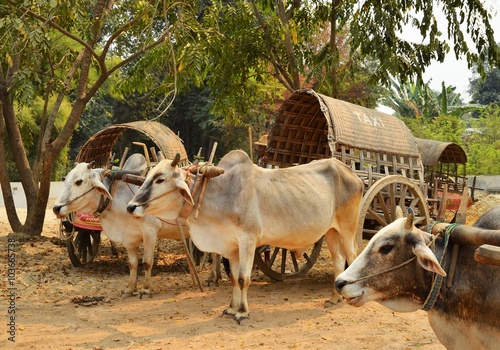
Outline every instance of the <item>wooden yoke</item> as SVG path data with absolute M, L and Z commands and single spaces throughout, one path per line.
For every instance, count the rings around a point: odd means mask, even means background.
M 495 230 L 483 229 L 478 227 L 462 225 L 458 225 L 453 230 L 450 236 L 450 242 L 463 245 L 479 246 L 475 253 L 474 258 L 476 261 L 498 266 L 500 266 L 500 230 Z M 437 223 L 432 228 L 432 234 L 439 236 L 442 236 L 448 227 L 453 224 L 447 223 Z

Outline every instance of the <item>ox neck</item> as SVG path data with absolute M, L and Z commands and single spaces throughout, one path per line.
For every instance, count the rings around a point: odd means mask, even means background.
M 188 170 L 186 172 L 186 178 L 185 180 L 189 187 L 194 204 L 189 203 L 185 200 L 181 209 L 178 216 L 180 218 L 187 220 L 196 207 L 195 218 L 197 218 L 197 212 L 202 200 L 208 178 L 201 176 L 193 174 Z
M 99 174 L 101 181 L 105 187 L 107 187 L 107 191 L 111 193 L 111 189 L 115 180 L 114 177 L 110 180 L 106 174 L 106 170 L 99 168 L 101 169 L 95 169 L 94 171 L 98 174 Z M 98 218 L 110 204 L 111 201 L 109 197 L 107 197 L 102 194 L 101 194 L 98 208 L 94 211 L 93 215 Z M 105 182 L 109 182 L 108 186 Z M 105 180 L 107 179 L 109 180 L 107 181 Z
M 441 289 L 442 284 L 444 277 L 441 275 L 434 273 L 430 290 L 428 295 L 421 309 L 425 311 L 429 311 L 434 305 Z M 441 251 L 441 257 L 439 258 L 439 262 L 442 268 L 446 270 L 444 265 L 445 263 L 446 253 L 448 245 L 450 235 L 455 226 L 454 225 L 450 225 L 445 232 L 445 236 L 442 241 L 442 247 L 439 247 Z M 438 249 L 436 249 L 436 239 L 432 238 L 431 242 L 433 243 L 434 247 L 431 247 L 431 249 L 437 257 L 436 253 Z M 437 240 L 438 243 L 442 240 Z

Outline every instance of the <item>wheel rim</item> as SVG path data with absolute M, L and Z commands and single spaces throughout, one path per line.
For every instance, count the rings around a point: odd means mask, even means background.
M 369 239 L 381 228 L 386 226 L 391 223 L 396 219 L 396 207 L 400 206 L 405 214 L 410 206 L 414 211 L 416 220 L 414 221 L 419 225 L 427 225 L 430 221 L 430 217 L 426 198 L 416 183 L 410 179 L 399 175 L 390 175 L 379 180 L 372 185 L 366 192 L 363 198 L 358 223 L 357 237 L 358 241 L 358 246 L 362 248 L 362 239 L 365 238 Z
M 255 252 L 254 262 L 261 271 L 269 277 L 275 280 L 280 281 L 290 278 L 301 276 L 307 273 L 312 267 L 316 261 L 320 253 L 323 241 L 323 237 L 322 237 L 304 253 L 301 258 L 297 258 L 294 252 L 284 248 L 268 246 L 268 245 L 258 247 Z
M 98 252 L 100 241 L 100 231 L 96 231 L 84 230 L 83 229 L 78 231 L 71 239 L 67 240 L 68 255 L 71 261 L 74 266 L 83 266 L 92 262 L 95 258 Z

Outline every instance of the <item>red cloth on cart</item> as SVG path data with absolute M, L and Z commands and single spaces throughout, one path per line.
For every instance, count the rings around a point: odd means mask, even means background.
M 458 210 L 459 207 L 462 199 L 462 194 L 448 192 L 447 194 L 446 207 L 447 210 Z M 469 208 L 472 204 L 472 198 L 469 196 L 467 204 L 467 208 Z M 438 191 L 438 199 L 442 199 L 443 195 L 443 191 Z
M 74 221 L 74 226 L 80 228 L 90 230 L 102 231 L 102 227 L 100 222 L 100 218 L 93 215 L 93 213 L 85 213 L 77 212 Z

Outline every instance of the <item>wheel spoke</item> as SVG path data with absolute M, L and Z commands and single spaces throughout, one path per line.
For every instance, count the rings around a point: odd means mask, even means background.
M 408 186 L 406 185 L 402 185 L 400 191 L 400 199 L 398 203 L 404 214 L 406 211 L 406 198 L 408 194 Z
M 378 192 L 376 197 L 380 206 L 380 208 L 382 211 L 386 222 L 389 221 L 389 216 L 390 218 L 389 211 L 382 195 L 381 192 Z M 377 213 L 374 217 L 375 218 L 379 216 Z
M 284 248 L 276 247 L 272 247 L 273 253 L 271 254 L 270 261 L 265 261 L 265 258 L 263 254 L 264 250 L 262 247 L 257 247 L 254 262 L 263 273 L 275 280 L 280 281 L 293 277 L 304 275 L 313 265 L 317 259 L 320 253 L 323 240 L 322 236 L 312 247 L 303 253 L 304 261 L 292 251 Z M 277 254 L 282 254 L 280 259 Z
M 386 221 L 380 216 L 375 212 L 372 209 L 368 208 L 368 212 L 374 220 L 376 220 L 380 225 L 384 227 L 388 225 Z
M 287 253 L 287 249 L 282 249 L 282 253 L 281 266 L 281 273 L 284 274 L 286 270 L 286 263 Z
M 396 185 L 397 184 L 393 183 L 389 185 L 389 195 L 390 207 L 390 211 L 386 217 L 385 218 L 387 222 L 392 222 L 394 219 L 394 215 L 396 207 Z
M 295 272 L 299 271 L 299 268 L 296 256 L 294 252 L 293 251 L 289 252 L 292 254 L 290 254 L 291 256 L 292 262 L 294 269 Z
M 273 253 L 270 258 L 268 266 L 272 267 L 276 259 L 277 255 L 278 254 L 280 249 L 279 247 L 275 247 Z

